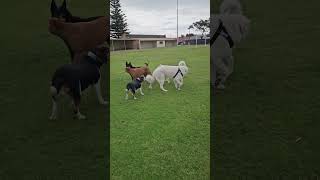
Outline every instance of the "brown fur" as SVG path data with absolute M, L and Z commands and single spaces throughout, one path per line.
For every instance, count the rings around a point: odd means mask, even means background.
M 49 30 L 52 34 L 56 35 L 65 41 L 69 49 L 71 56 L 73 62 L 78 62 L 86 52 L 100 45 L 104 44 L 109 36 L 109 25 L 107 17 L 104 16 L 92 21 L 86 22 L 70 23 L 64 22 L 64 19 L 52 18 L 49 19 Z
M 139 67 L 126 67 L 125 70 L 128 74 L 129 73 L 133 80 L 134 79 L 135 79 L 142 76 L 142 75 L 146 77 L 147 75 L 151 75 L 151 72 L 148 66 L 148 64 L 145 64 L 145 66 Z

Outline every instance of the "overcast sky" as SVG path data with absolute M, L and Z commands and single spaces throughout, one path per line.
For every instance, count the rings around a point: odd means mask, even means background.
M 176 0 L 120 0 L 121 5 L 123 10 L 127 17 L 127 22 L 129 26 L 129 30 L 131 34 L 165 34 L 169 37 L 176 37 L 176 23 L 177 21 Z M 205 19 L 209 18 L 210 14 L 210 0 L 179 0 L 179 35 L 188 33 L 188 28 L 192 23 L 201 19 Z

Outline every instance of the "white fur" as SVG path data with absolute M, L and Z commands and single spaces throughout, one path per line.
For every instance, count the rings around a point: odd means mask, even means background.
M 240 0 L 225 0 L 221 3 L 220 7 L 219 12 L 220 10 L 220 14 L 242 14 L 242 7 L 240 2 L 238 1 Z
M 52 120 L 53 120 L 57 118 L 57 103 L 53 98 L 52 101 L 52 112 L 50 117 L 48 118 Z M 52 97 L 56 97 L 57 95 L 57 89 L 53 86 L 51 86 L 50 89 L 50 93 Z
M 48 118 L 52 120 L 53 120 L 57 118 L 57 102 L 53 100 L 52 103 L 53 103 L 52 108 L 52 113 L 50 117 Z
M 100 80 L 94 85 L 95 87 L 95 88 L 98 100 L 101 105 L 107 105 L 108 103 L 108 102 L 104 100 L 101 94 Z
M 151 75 L 147 75 L 145 81 L 147 81 L 149 84 L 149 89 L 152 89 L 152 85 L 155 81 L 155 78 Z
M 57 90 L 54 86 L 50 86 L 50 92 L 52 96 L 58 95 L 57 94 Z
M 230 48 L 228 41 L 220 35 L 216 40 L 211 47 L 211 58 L 212 64 L 211 62 L 212 70 L 211 78 L 213 85 L 219 78 L 220 82 L 217 86 L 220 90 L 225 88 L 224 84 L 227 79 L 233 71 L 234 63 L 234 58 L 232 55 L 232 48 Z M 235 44 L 235 45 L 239 43 L 244 39 L 245 39 L 248 33 L 249 29 L 250 22 L 245 16 L 241 15 L 211 15 L 211 33 L 212 31 L 211 37 L 215 33 L 219 25 L 219 20 L 221 20 L 224 26 L 230 35 Z
M 165 81 L 168 81 L 169 83 L 169 79 L 173 79 L 176 89 L 180 90 L 182 85 L 183 85 L 183 80 L 184 76 L 188 73 L 188 68 L 185 62 L 184 61 L 180 61 L 177 66 L 163 65 L 159 65 L 153 72 L 152 76 L 148 78 L 147 82 L 149 82 L 150 83 L 149 88 L 152 88 L 152 84 L 154 81 L 155 80 L 159 83 L 160 87 L 160 89 L 166 92 L 167 91 L 163 86 Z M 174 79 L 173 77 L 177 72 L 179 68 L 182 72 L 183 76 L 179 73 L 177 75 Z
M 185 61 L 179 61 L 178 66 L 186 66 L 186 65 Z

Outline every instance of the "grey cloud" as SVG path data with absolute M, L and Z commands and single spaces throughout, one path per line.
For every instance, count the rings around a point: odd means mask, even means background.
M 176 0 L 163 0 L 159 1 L 153 0 L 120 0 L 122 8 L 127 16 L 129 27 L 131 33 L 159 34 L 167 34 L 168 37 L 176 37 Z M 200 19 L 204 19 L 209 18 L 210 14 L 210 4 L 209 0 L 179 0 L 179 34 L 184 34 L 189 33 L 187 29 L 189 25 L 196 21 Z

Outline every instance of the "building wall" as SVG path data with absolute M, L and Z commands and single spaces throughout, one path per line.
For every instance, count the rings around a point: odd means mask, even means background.
M 125 40 L 127 41 L 119 40 L 111 40 L 110 46 L 111 50 L 117 51 L 118 50 L 126 50 L 135 49 L 139 49 L 139 41 L 137 40 Z
M 142 41 L 141 39 L 140 44 L 141 49 L 143 49 L 156 48 L 157 46 L 157 42 L 155 41 Z
M 177 46 L 177 44 L 176 40 L 167 40 L 165 44 L 165 47 L 173 47 Z
M 110 48 L 112 51 L 123 50 L 142 49 L 147 49 L 161 47 L 176 47 L 177 43 L 176 44 L 176 40 L 140 40 L 140 48 L 139 45 L 139 40 L 124 40 L 126 41 L 119 39 L 112 39 L 110 43 Z M 164 42 L 161 45 L 160 41 Z
M 166 47 L 166 41 L 162 40 L 164 41 L 157 41 L 157 46 L 158 48 L 162 47 Z
M 198 40 L 193 39 L 191 40 L 187 40 L 186 39 L 185 44 L 195 45 L 198 44 L 199 45 L 210 44 L 210 39 L 196 39 Z

